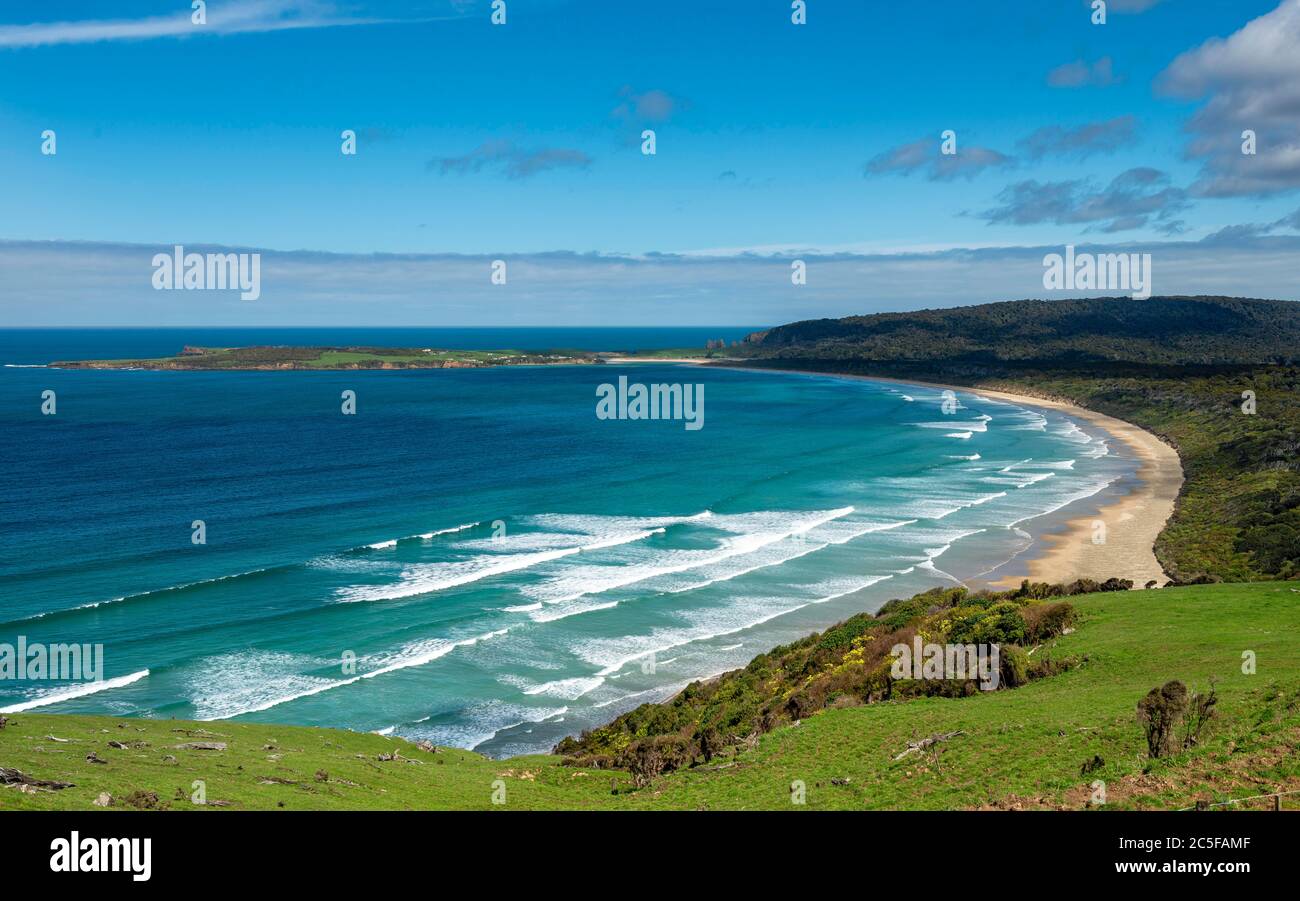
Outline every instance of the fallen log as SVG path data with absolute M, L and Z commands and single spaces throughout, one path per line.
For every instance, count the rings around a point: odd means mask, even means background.
M 0 784 L 11 786 L 23 785 L 48 790 L 59 790 L 74 787 L 75 783 L 38 779 L 30 776 L 14 768 L 0 767 Z
M 950 732 L 937 734 L 918 741 L 909 742 L 906 749 L 892 759 L 897 762 L 912 752 L 918 752 L 941 742 L 947 741 L 955 737 L 966 734 L 963 729 Z

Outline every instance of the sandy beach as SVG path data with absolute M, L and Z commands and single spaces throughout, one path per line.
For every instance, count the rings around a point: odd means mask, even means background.
M 1015 588 L 1024 577 L 1037 582 L 1063 583 L 1086 577 L 1101 580 L 1113 577 L 1132 580 L 1136 589 L 1153 580 L 1161 585 L 1169 578 L 1156 559 L 1152 546 L 1172 513 L 1184 476 L 1177 451 L 1153 434 L 1131 423 L 1066 402 L 981 388 L 869 376 L 789 370 L 760 369 L 809 375 L 827 375 L 902 385 L 914 385 L 964 392 L 1024 406 L 1055 410 L 1097 427 L 1122 443 L 1139 465 L 1126 494 L 1100 505 L 1095 514 L 1077 517 L 1043 530 L 1035 521 L 1026 525 L 1036 539 L 1032 548 L 998 568 L 978 583 L 997 588 Z
M 1038 545 L 1023 562 L 1032 581 L 1065 582 L 1084 577 L 1102 579 L 1113 577 L 1131 579 L 1137 589 L 1154 579 L 1160 585 L 1168 578 L 1155 557 L 1153 543 L 1172 513 L 1184 478 L 1178 453 L 1158 437 L 1130 423 L 1072 404 L 983 389 L 953 388 L 1022 405 L 1055 410 L 1098 427 L 1123 443 L 1139 464 L 1134 485 L 1127 494 L 1100 507 L 1097 514 L 1067 520 L 1064 529 L 1037 535 Z M 989 583 L 997 587 L 1014 587 L 1021 579 L 1008 575 Z M 1098 522 L 1104 524 L 1104 534 L 1099 534 Z
M 716 358 L 682 358 L 660 357 L 607 357 L 603 361 L 608 364 L 633 364 L 666 363 L 700 364 L 722 362 Z

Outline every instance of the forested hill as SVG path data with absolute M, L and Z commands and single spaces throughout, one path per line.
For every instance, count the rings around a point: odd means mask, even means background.
M 1300 361 L 1300 302 L 1199 296 L 1195 297 L 1154 297 L 1140 301 L 1126 297 L 1051 300 L 1022 300 L 953 308 L 802 321 L 749 335 L 742 349 L 750 357 L 894 362 L 921 361 L 1021 369 L 1049 361 L 1087 368 L 1118 362 L 1146 366 L 1293 363 Z

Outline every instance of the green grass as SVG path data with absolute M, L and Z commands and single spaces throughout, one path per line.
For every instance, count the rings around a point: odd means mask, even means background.
M 1095 778 L 1107 781 L 1113 805 L 1144 807 L 1191 806 L 1198 797 L 1216 800 L 1259 794 L 1266 784 L 1300 780 L 1300 761 L 1293 754 L 1300 741 L 1300 650 L 1291 638 L 1300 622 L 1300 597 L 1287 584 L 1230 585 L 1105 594 L 1072 600 L 1085 618 L 1078 631 L 1057 641 L 1060 653 L 1088 655 L 1082 667 L 1020 688 L 961 699 L 925 699 L 827 712 L 799 726 L 774 732 L 736 767 L 716 774 L 687 773 L 660 797 L 678 807 L 788 806 L 788 787 L 775 773 L 807 783 L 809 807 L 891 809 L 971 807 L 1016 796 L 1081 807 L 1084 786 Z M 1154 781 L 1142 778 L 1147 761 L 1142 733 L 1135 720 L 1135 704 L 1148 690 L 1176 677 L 1194 689 L 1206 689 L 1212 676 L 1218 679 L 1220 718 L 1199 749 L 1153 765 Z M 1250 765 L 1240 779 L 1231 778 L 1231 766 L 1256 750 L 1284 745 L 1293 757 L 1278 769 Z M 936 762 L 919 753 L 894 762 L 909 741 L 956 729 L 968 733 L 946 743 Z M 1253 677 L 1241 673 L 1241 651 L 1255 650 L 1259 667 Z M 1096 755 L 1103 757 L 1106 767 L 1084 779 L 1079 766 Z M 1207 765 L 1214 778 L 1204 779 L 1189 775 Z M 834 787 L 829 780 L 848 777 L 848 785 Z
M 510 350 L 434 350 L 430 353 L 384 353 L 326 350 L 313 360 L 309 361 L 310 365 L 326 368 L 341 366 L 376 360 L 388 362 L 403 362 L 426 363 L 430 361 L 446 361 L 490 363 L 522 358 L 528 355 L 522 352 Z
M 233 809 L 628 809 L 791 809 L 791 781 L 806 784 L 806 809 L 931 809 L 1013 805 L 1082 807 L 1094 778 L 1106 781 L 1110 807 L 1170 808 L 1300 787 L 1300 589 L 1278 582 L 1108 593 L 1071 598 L 1082 617 L 1078 631 L 1056 640 L 1056 653 L 1088 656 L 1079 668 L 1017 688 L 958 699 L 930 698 L 829 710 L 764 736 L 756 747 L 701 767 L 661 777 L 645 789 L 633 790 L 627 773 L 562 767 L 556 757 L 543 755 L 493 761 L 463 750 L 423 751 L 399 739 L 334 730 L 229 722 L 198 722 L 14 713 L 0 733 L 0 763 L 37 778 L 75 782 L 76 787 L 31 795 L 0 787 L 0 809 L 89 809 L 101 791 L 114 795 L 116 808 L 134 791 L 153 791 L 174 809 L 191 809 L 192 781 L 205 780 L 208 800 L 228 801 Z M 1220 713 L 1197 748 L 1171 758 L 1148 762 L 1134 706 L 1151 688 L 1175 678 L 1201 691 L 1216 677 Z M 939 746 L 941 753 L 894 758 L 912 740 L 955 729 L 967 733 Z M 226 751 L 179 750 L 174 745 L 203 740 L 227 742 Z M 1080 776 L 1080 766 L 1098 754 L 1106 763 L 1097 773 Z M 1242 674 L 1242 651 L 1256 653 L 1257 674 Z M 493 805 L 494 781 L 505 786 L 505 805 Z M 109 741 L 149 743 L 126 751 L 108 747 Z M 106 765 L 85 761 L 92 750 Z M 400 760 L 378 760 L 396 749 Z M 219 733 L 186 735 L 184 729 Z
M 436 356 L 432 354 L 385 354 L 338 351 L 323 351 L 316 358 L 303 362 L 308 365 L 325 368 L 354 364 L 377 359 L 389 362 L 412 362 L 432 358 Z

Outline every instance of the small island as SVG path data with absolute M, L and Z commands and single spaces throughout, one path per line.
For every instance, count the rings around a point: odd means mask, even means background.
M 711 341 L 705 349 L 689 348 L 638 350 L 629 352 L 560 350 L 466 350 L 361 346 L 294 346 L 266 345 L 243 347 L 206 347 L 185 345 L 177 355 L 157 358 L 53 361 L 47 367 L 59 369 L 242 371 L 265 370 L 366 370 L 477 368 L 509 366 L 576 365 L 640 362 L 725 362 L 728 358 L 718 355 L 724 343 Z
M 525 365 L 560 365 L 591 364 L 603 362 L 601 355 L 579 351 L 451 350 L 427 348 L 390 348 L 367 346 L 322 347 L 258 346 L 226 348 L 185 346 L 178 355 L 167 357 L 139 359 L 58 361 L 48 364 L 52 368 L 66 369 L 221 370 L 237 371 L 258 370 L 372 370 L 473 368 Z

